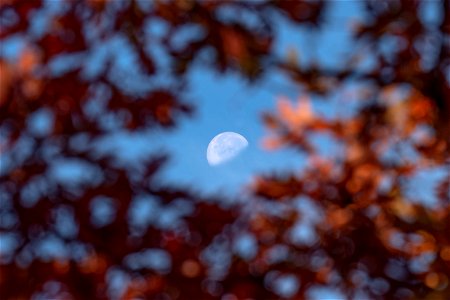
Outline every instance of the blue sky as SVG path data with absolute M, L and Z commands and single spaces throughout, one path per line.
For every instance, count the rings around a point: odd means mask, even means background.
M 298 87 L 290 83 L 281 73 L 271 72 L 252 85 L 243 78 L 230 72 L 223 74 L 216 73 L 198 63 L 188 74 L 189 90 L 186 98 L 192 101 L 196 108 L 196 113 L 193 118 L 180 120 L 180 126 L 172 133 L 161 131 L 141 132 L 131 135 L 121 131 L 116 131 L 103 140 L 99 148 L 111 151 L 121 160 L 128 163 L 164 149 L 173 154 L 168 166 L 160 176 L 163 181 L 180 183 L 196 187 L 205 192 L 223 192 L 239 194 L 245 184 L 250 183 L 253 175 L 270 171 L 299 170 L 305 165 L 305 158 L 290 149 L 283 149 L 273 152 L 263 150 L 260 143 L 266 132 L 261 121 L 262 112 L 273 111 L 278 96 L 286 96 L 293 101 L 302 94 Z M 301 64 L 307 65 L 314 61 L 328 67 L 339 67 L 351 44 L 349 29 L 350 22 L 362 17 L 359 1 L 346 1 L 344 2 L 331 2 L 326 14 L 325 23 L 321 30 L 308 26 L 298 27 L 278 17 L 278 22 L 275 45 L 275 53 L 280 57 L 285 57 L 289 51 L 296 50 Z M 113 56 L 116 73 L 128 75 L 121 78 L 112 78 L 125 89 L 146 91 L 156 82 L 166 82 L 173 80 L 164 74 L 149 83 L 137 73 L 133 53 L 121 37 L 115 37 L 107 43 L 95 45 L 93 50 L 85 56 L 75 55 L 66 55 L 52 63 L 53 70 L 61 74 L 76 66 L 84 59 L 84 75 L 88 77 L 93 76 L 100 71 L 106 57 Z M 236 159 L 220 166 L 212 167 L 206 163 L 206 148 L 209 142 L 214 136 L 223 131 L 235 131 L 246 137 L 250 146 Z M 2 55 L 12 58 L 18 54 L 24 42 L 19 38 L 13 38 L 1 48 Z M 30 123 L 30 128 L 43 128 L 51 126 L 51 119 L 45 111 L 39 111 Z M 314 111 L 327 115 L 333 115 L 335 110 L 335 102 L 314 102 Z M 34 18 L 32 34 L 37 36 L 43 33 L 46 22 L 45 14 L 36 14 Z M 80 173 L 76 164 L 61 164 L 58 174 L 69 177 Z M 167 30 L 165 25 L 158 21 L 147 25 L 147 31 L 162 37 Z M 168 65 L 163 52 L 153 42 L 151 51 L 158 57 L 158 64 Z M 49 1 L 50 13 L 58 11 L 53 1 Z M 195 28 L 184 31 L 185 36 L 195 35 Z M 321 141 L 322 148 L 328 148 L 334 146 L 329 142 Z M 180 36 L 179 41 L 181 44 L 184 38 Z
M 261 121 L 262 112 L 273 111 L 278 96 L 286 96 L 295 101 L 301 92 L 297 87 L 289 82 L 281 73 L 271 72 L 252 85 L 242 78 L 232 73 L 218 74 L 199 65 L 189 72 L 189 92 L 186 98 L 191 99 L 197 110 L 193 118 L 183 120 L 173 134 L 162 133 L 139 136 L 143 140 L 137 143 L 145 151 L 168 149 L 173 154 L 168 167 L 164 171 L 163 179 L 167 181 L 193 185 L 207 192 L 219 191 L 223 192 L 240 193 L 243 185 L 250 182 L 253 175 L 271 171 L 300 170 L 305 164 L 304 157 L 291 149 L 283 149 L 273 152 L 264 151 L 261 146 L 261 140 L 267 133 Z M 279 18 L 278 22 L 275 46 L 275 54 L 284 58 L 289 50 L 296 49 L 301 62 L 306 64 L 314 60 L 330 67 L 339 67 L 342 60 L 351 45 L 349 29 L 350 20 L 355 20 L 354 16 L 363 17 L 360 11 L 359 2 L 330 2 L 331 7 L 327 14 L 325 26 L 320 30 L 310 27 L 300 28 Z M 246 137 L 250 146 L 234 160 L 220 166 L 212 167 L 206 163 L 206 148 L 212 137 L 224 131 L 235 131 Z M 314 107 L 315 111 L 327 115 L 332 115 L 335 103 L 323 101 Z M 126 139 L 118 138 L 118 142 L 123 145 L 124 150 L 128 148 Z M 324 148 L 333 146 L 325 141 L 321 144 Z

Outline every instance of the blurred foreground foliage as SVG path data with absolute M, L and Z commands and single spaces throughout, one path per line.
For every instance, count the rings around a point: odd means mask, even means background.
M 333 289 L 352 299 L 447 299 L 450 294 L 450 185 L 449 164 L 450 110 L 449 58 L 450 1 L 435 2 L 441 14 L 430 26 L 419 17 L 425 1 L 363 1 L 367 22 L 352 25 L 355 48 L 341 69 L 330 69 L 317 64 L 304 65 L 292 54 L 283 59 L 274 54 L 277 21 L 281 18 L 297 26 L 320 30 L 329 1 L 105 1 L 5 1 L 0 5 L 1 40 L 20 39 L 25 45 L 14 61 L 3 57 L 0 62 L 0 128 L 1 132 L 0 221 L 0 295 L 2 299 L 306 299 L 322 288 Z M 308 159 L 307 169 L 286 174 L 258 176 L 251 185 L 253 201 L 243 204 L 216 196 L 206 197 L 180 187 L 161 184 L 156 177 L 168 157 L 160 153 L 142 160 L 137 166 L 119 162 L 110 152 L 96 151 L 96 144 L 109 134 L 120 131 L 167 130 L 168 135 L 179 119 L 191 115 L 196 105 L 184 97 L 187 73 L 197 62 L 220 72 L 235 72 L 255 83 L 267 72 L 284 72 L 299 88 L 299 100 L 279 98 L 276 110 L 262 116 L 269 133 L 262 143 L 269 151 L 291 146 Z M 343 92 L 350 83 L 353 87 L 339 106 L 351 105 L 349 98 L 356 99 L 356 113 L 326 117 L 315 112 L 313 102 Z M 432 203 L 422 201 L 423 193 L 415 193 L 410 181 L 420 173 L 425 178 L 437 169 L 444 173 L 432 188 Z M 55 164 L 83 165 L 82 180 L 60 179 L 54 172 Z M 331 138 L 339 153 L 333 159 L 323 156 L 312 141 L 317 134 Z M 50 126 L 38 126 L 37 118 L 51 119 Z M 126 51 L 133 61 L 120 61 L 120 51 Z M 374 67 L 361 66 L 370 58 Z M 95 56 L 106 49 L 114 54 Z M 386 52 L 386 39 L 394 43 Z

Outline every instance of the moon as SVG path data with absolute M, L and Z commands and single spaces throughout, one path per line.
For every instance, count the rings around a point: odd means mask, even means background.
M 245 137 L 237 133 L 233 132 L 224 132 L 217 135 L 212 139 L 207 148 L 207 160 L 209 165 L 213 166 L 221 164 L 230 160 L 237 156 L 238 154 L 248 146 L 248 142 Z

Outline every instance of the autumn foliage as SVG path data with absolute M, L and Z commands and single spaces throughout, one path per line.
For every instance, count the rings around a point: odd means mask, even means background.
M 306 65 L 292 56 L 280 57 L 274 53 L 277 20 L 282 19 L 292 25 L 319 31 L 330 2 L 316 1 L 120 1 L 102 0 L 68 1 L 30 1 L 2 0 L 0 6 L 0 36 L 2 43 L 14 38 L 25 44 L 15 60 L 0 57 L 0 235 L 0 299 L 307 299 L 322 289 L 332 289 L 349 299 L 450 299 L 450 48 L 450 1 L 434 2 L 438 10 L 431 26 L 420 17 L 426 1 L 361 1 L 368 20 L 351 26 L 355 46 L 340 69 L 330 69 L 317 62 Z M 201 195 L 184 187 L 163 184 L 155 178 L 166 165 L 167 155 L 158 153 L 133 166 L 122 162 L 109 152 L 96 151 L 103 138 L 117 131 L 139 134 L 145 130 L 165 130 L 169 135 L 180 119 L 192 117 L 196 104 L 185 96 L 187 72 L 200 64 L 220 73 L 232 72 L 255 85 L 268 72 L 281 72 L 300 89 L 297 99 L 276 98 L 276 110 L 261 115 L 268 132 L 261 144 L 270 152 L 289 146 L 308 160 L 305 169 L 283 174 L 259 174 L 250 184 L 251 202 L 229 201 L 220 195 Z M 59 162 L 80 165 L 85 169 L 81 180 L 59 180 L 52 170 Z M 314 104 L 321 101 L 335 101 L 344 111 L 330 116 L 319 114 Z M 117 56 L 125 48 L 133 54 L 133 80 L 125 74 Z M 334 156 L 324 155 L 314 141 L 317 136 L 329 138 L 335 148 Z M 144 218 L 134 218 L 144 203 L 152 203 L 152 212 Z M 42 115 L 51 120 L 50 128 L 37 128 L 35 118 Z M 180 36 L 187 27 L 198 32 L 180 43 Z M 424 179 L 435 178 L 426 192 L 418 192 Z M 162 33 L 147 29 L 152 22 L 165 24 Z M 166 223 L 161 216 L 169 212 L 177 215 L 177 221 Z M 95 54 L 103 47 L 113 51 L 99 60 Z M 384 48 L 387 39 L 394 41 L 394 46 Z M 369 58 L 373 63 L 371 68 L 362 66 Z M 105 213 L 93 218 L 95 209 Z M 223 10 L 235 12 L 224 17 Z

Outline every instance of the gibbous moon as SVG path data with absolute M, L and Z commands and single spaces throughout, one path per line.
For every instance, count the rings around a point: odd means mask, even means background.
M 236 156 L 244 149 L 248 146 L 248 141 L 241 135 L 237 133 L 233 132 L 224 132 L 215 136 L 211 141 L 208 146 L 207 151 L 207 159 L 208 163 L 212 166 L 218 165 L 225 162 L 230 160 Z

